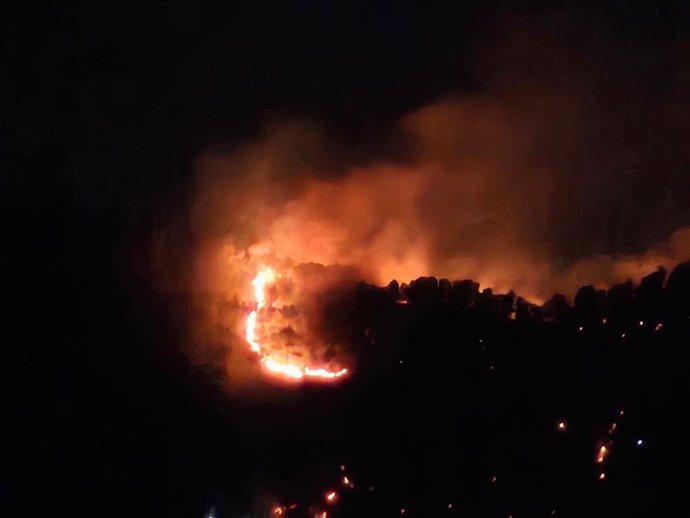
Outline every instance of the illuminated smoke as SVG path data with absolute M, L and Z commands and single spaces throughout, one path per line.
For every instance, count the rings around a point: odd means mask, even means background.
M 253 301 L 251 281 L 262 266 L 269 264 L 288 269 L 304 264 L 352 266 L 359 279 L 383 285 L 394 279 L 404 283 L 421 276 L 472 279 L 499 292 L 513 291 L 538 303 L 559 292 L 571 297 L 585 283 L 603 287 L 629 279 L 638 280 L 661 265 L 668 269 L 690 257 L 690 214 L 687 210 L 687 174 L 690 158 L 684 139 L 690 129 L 687 96 L 690 86 L 685 48 L 673 48 L 664 41 L 644 52 L 629 51 L 632 40 L 621 46 L 603 20 L 578 19 L 578 12 L 545 10 L 538 14 L 495 19 L 487 23 L 477 44 L 476 87 L 472 94 L 449 95 L 402 115 L 395 126 L 382 129 L 380 150 L 335 137 L 330 125 L 301 120 L 271 122 L 253 141 L 224 152 L 211 146 L 196 161 L 196 194 L 189 221 L 196 245 L 192 284 L 195 296 L 206 304 L 199 325 L 204 333 L 217 324 L 242 338 L 245 314 L 231 308 Z M 652 66 L 662 66 L 670 79 L 663 91 L 647 93 L 645 85 Z
M 524 133 L 530 114 L 516 115 L 489 102 L 457 102 L 438 103 L 405 117 L 401 123 L 415 156 L 405 162 L 347 166 L 343 169 L 329 163 L 318 143 L 323 139 L 316 128 L 295 124 L 275 128 L 262 140 L 231 156 L 207 154 L 198 163 L 199 191 L 191 222 L 199 238 L 201 255 L 213 249 L 213 255 L 199 262 L 198 276 L 209 290 L 237 289 L 251 272 L 240 273 L 244 262 L 269 258 L 296 264 L 305 263 L 352 265 L 360 269 L 364 280 L 384 285 L 394 278 L 402 282 L 429 275 L 459 279 L 470 278 L 498 291 L 512 290 L 539 302 L 557 291 L 572 296 L 579 286 L 590 283 L 603 287 L 629 278 L 638 279 L 663 265 L 669 268 L 690 256 L 690 229 L 677 230 L 668 240 L 647 244 L 647 251 L 626 254 L 604 247 L 601 225 L 591 226 L 592 209 L 605 219 L 611 208 L 591 206 L 591 200 L 580 199 L 581 206 L 563 209 L 568 189 L 579 189 L 578 183 L 585 183 L 600 196 L 606 186 L 591 184 L 595 180 L 581 176 L 575 166 L 533 162 L 543 145 L 537 135 Z M 592 254 L 573 253 L 568 250 L 578 245 L 592 249 Z M 578 232 L 560 233 L 563 226 L 578 228 Z M 302 163 L 299 158 L 306 154 L 310 159 Z

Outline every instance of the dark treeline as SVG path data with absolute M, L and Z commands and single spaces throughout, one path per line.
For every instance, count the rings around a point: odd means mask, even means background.
M 607 289 L 596 289 L 590 285 L 580 287 L 571 303 L 564 295 L 556 294 L 541 306 L 532 303 L 514 294 L 494 294 L 491 288 L 479 291 L 479 284 L 470 280 L 458 281 L 423 277 L 402 286 L 394 280 L 385 291 L 373 289 L 401 304 L 412 304 L 418 307 L 446 308 L 471 312 L 477 316 L 500 316 L 523 322 L 561 321 L 576 322 L 581 325 L 600 323 L 603 319 L 614 326 L 630 325 L 636 321 L 684 317 L 690 312 L 690 301 L 687 294 L 690 283 L 690 263 L 681 263 L 675 267 L 669 276 L 664 268 L 645 276 L 637 286 L 630 280 L 614 285 Z

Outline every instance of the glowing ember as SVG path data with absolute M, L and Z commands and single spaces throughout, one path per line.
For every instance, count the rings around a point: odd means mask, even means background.
M 316 368 L 305 365 L 300 365 L 293 363 L 288 360 L 280 359 L 265 350 L 258 341 L 257 332 L 259 325 L 258 319 L 261 312 L 271 305 L 267 302 L 266 288 L 277 280 L 277 273 L 272 268 L 265 268 L 258 273 L 252 282 L 256 307 L 247 317 L 245 331 L 245 338 L 250 347 L 251 351 L 257 354 L 262 364 L 268 372 L 292 380 L 301 380 L 306 377 L 326 381 L 334 380 L 344 376 L 348 373 L 348 369 L 333 370 L 323 367 Z
M 337 493 L 334 491 L 330 491 L 325 494 L 325 498 L 326 502 L 332 504 L 336 502 L 337 500 Z
M 598 455 L 596 461 L 598 463 L 603 463 L 608 453 L 608 450 L 606 446 L 601 446 L 599 450 Z
M 565 431 L 567 428 L 567 424 L 563 421 L 562 421 L 558 423 L 557 427 L 559 431 Z

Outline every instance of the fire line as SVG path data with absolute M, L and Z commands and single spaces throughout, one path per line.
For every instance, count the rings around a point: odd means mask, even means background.
M 268 372 L 292 380 L 301 380 L 308 378 L 326 381 L 336 380 L 348 374 L 348 369 L 332 370 L 323 367 L 315 368 L 305 365 L 300 366 L 289 361 L 281 360 L 267 352 L 258 341 L 257 334 L 260 314 L 270 307 L 267 303 L 266 288 L 277 280 L 277 276 L 274 270 L 270 268 L 264 268 L 258 272 L 252 282 L 256 307 L 247 317 L 246 324 L 245 338 L 250 347 L 251 351 L 255 353 Z

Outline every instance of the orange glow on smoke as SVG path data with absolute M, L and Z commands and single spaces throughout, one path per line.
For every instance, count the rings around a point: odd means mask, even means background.
M 348 373 L 348 369 L 330 370 L 325 367 L 312 367 L 308 365 L 300 365 L 287 360 L 283 360 L 263 348 L 259 342 L 257 336 L 259 325 L 259 315 L 271 306 L 267 302 L 266 288 L 276 281 L 277 275 L 273 269 L 269 268 L 261 269 L 252 282 L 256 307 L 247 317 L 245 331 L 245 338 L 252 352 L 256 353 L 267 372 L 291 380 L 301 380 L 305 377 L 325 381 L 331 381 L 343 377 Z

